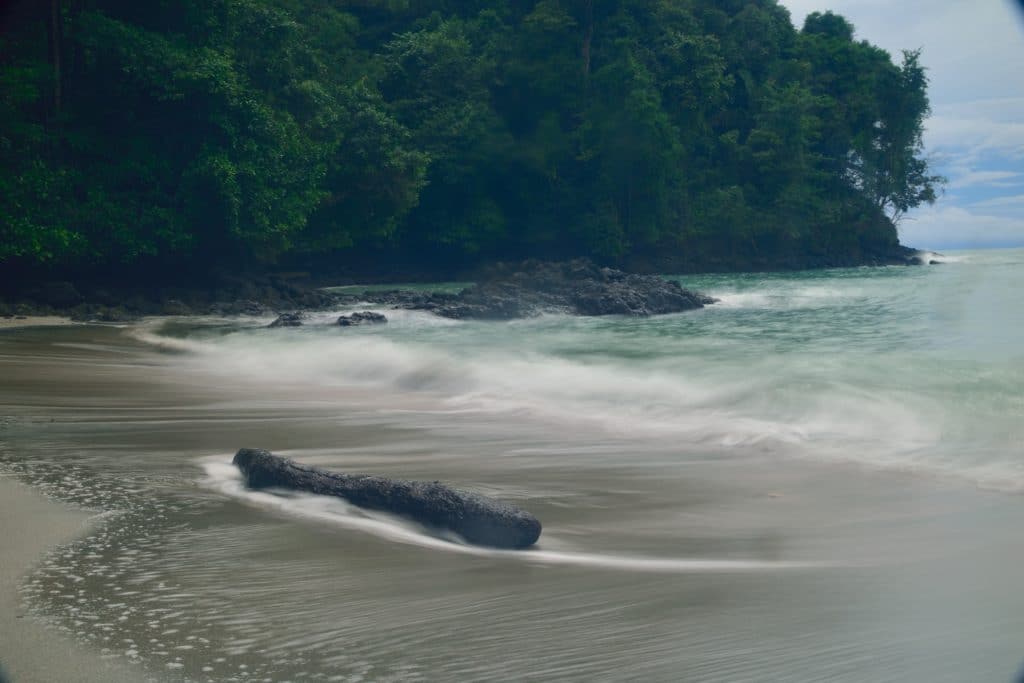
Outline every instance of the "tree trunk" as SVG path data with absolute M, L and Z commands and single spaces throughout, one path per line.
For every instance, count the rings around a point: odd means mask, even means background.
M 291 489 L 319 495 L 336 496 L 364 509 L 383 511 L 412 519 L 430 528 L 453 531 L 469 542 L 477 545 L 513 549 L 526 548 L 535 544 L 541 533 L 541 523 L 527 511 L 485 496 L 448 487 L 438 482 L 413 482 L 366 475 L 347 475 L 302 465 L 260 449 L 243 448 L 238 451 L 233 460 L 250 488 L 259 489 L 271 487 Z
M 61 57 L 62 41 L 62 22 L 60 0 L 50 0 L 50 6 L 48 28 L 48 34 L 50 53 L 50 62 L 53 69 L 53 106 L 55 114 L 60 114 L 62 103 L 62 78 L 63 80 Z
M 583 72 L 584 80 L 588 81 L 591 65 L 591 50 L 594 27 L 593 0 L 586 0 L 585 5 L 585 22 L 583 40 L 581 52 L 583 63 Z

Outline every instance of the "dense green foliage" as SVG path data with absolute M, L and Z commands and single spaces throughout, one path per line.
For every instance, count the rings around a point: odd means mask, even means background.
M 450 262 L 499 257 L 592 255 L 604 260 L 672 254 L 695 266 L 856 262 L 865 252 L 896 243 L 895 219 L 914 206 L 934 200 L 937 182 L 922 157 L 921 129 L 928 112 L 925 71 L 913 51 L 895 65 L 885 51 L 854 39 L 853 28 L 839 15 L 813 14 L 800 31 L 774 0 L 252 0 L 20 0 L 5 10 L 0 48 L 0 262 L 112 265 L 150 260 L 208 262 L 279 258 L 282 254 L 407 254 Z

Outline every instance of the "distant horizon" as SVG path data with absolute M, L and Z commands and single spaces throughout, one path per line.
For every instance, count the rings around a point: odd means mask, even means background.
M 947 251 L 980 251 L 1003 250 L 1020 249 L 1024 248 L 1024 243 L 1018 242 L 1018 243 L 999 245 L 986 244 L 978 245 L 971 245 L 930 246 L 923 246 L 916 244 L 912 244 L 904 243 L 905 246 L 915 249 L 934 252 Z

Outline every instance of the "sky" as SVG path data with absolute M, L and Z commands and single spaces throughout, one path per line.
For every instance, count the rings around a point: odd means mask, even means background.
M 944 249 L 1024 246 L 1024 14 L 1019 3 L 1007 0 L 779 0 L 789 10 L 798 29 L 809 12 L 830 10 L 843 16 L 855 26 L 857 40 L 866 40 L 889 51 L 898 64 L 904 49 L 922 49 L 922 64 L 928 68 L 932 114 L 926 125 L 925 146 L 934 170 L 950 179 L 944 194 L 933 206 L 915 209 L 899 225 L 901 243 L 914 247 L 938 250 Z

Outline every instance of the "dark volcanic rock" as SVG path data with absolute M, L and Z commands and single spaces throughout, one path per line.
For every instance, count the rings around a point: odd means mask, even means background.
M 916 249 L 902 245 L 896 245 L 884 250 L 874 252 L 875 259 L 871 265 L 924 265 L 928 264 L 929 252 Z
M 23 305 L 26 315 L 68 315 L 77 320 L 119 320 L 148 315 L 229 315 L 261 316 L 284 310 L 325 310 L 338 306 L 340 297 L 334 294 L 294 283 L 284 276 L 269 274 L 245 275 L 230 273 L 210 274 L 198 282 L 183 275 L 181 279 L 188 284 L 160 285 L 145 282 L 131 283 L 103 284 L 93 281 L 78 283 L 51 281 L 12 284 L 0 291 L 0 303 L 10 306 Z
M 338 318 L 337 324 L 341 326 L 352 326 L 366 324 L 379 324 L 387 322 L 387 318 L 382 314 L 369 311 L 351 313 L 353 314 L 347 316 L 343 315 Z
M 303 314 L 300 312 L 287 312 L 279 315 L 279 317 L 269 324 L 267 327 L 271 328 L 284 327 L 297 327 L 303 325 Z
M 384 291 L 365 292 L 356 298 L 360 301 L 392 306 L 398 308 L 425 310 L 431 310 L 456 300 L 458 295 L 450 293 L 429 292 L 406 290 L 386 290 Z
M 548 312 L 561 312 L 587 316 L 622 315 L 639 317 L 692 310 L 714 302 L 711 298 L 684 289 L 676 282 L 652 275 L 635 275 L 608 268 L 599 268 L 587 260 L 581 259 L 562 263 L 527 262 L 514 271 L 499 267 L 487 280 L 445 299 L 431 298 L 423 302 L 411 301 L 405 307 L 431 310 L 442 316 L 453 318 L 505 320 L 536 315 Z
M 604 269 L 604 280 L 584 280 L 573 290 L 572 300 L 577 312 L 583 315 L 605 315 L 616 314 L 638 316 L 648 316 L 696 309 L 715 302 L 712 298 L 683 289 L 677 282 L 650 275 L 627 275 L 618 271 Z
M 359 507 L 401 515 L 433 528 L 453 531 L 470 543 L 499 548 L 525 548 L 535 544 L 541 532 L 541 524 L 533 515 L 514 506 L 473 493 L 454 489 L 440 483 L 397 480 L 369 475 L 346 475 L 301 465 L 261 449 L 242 448 L 235 456 L 233 462 L 241 471 L 249 488 L 279 487 L 322 495 L 337 496 Z

